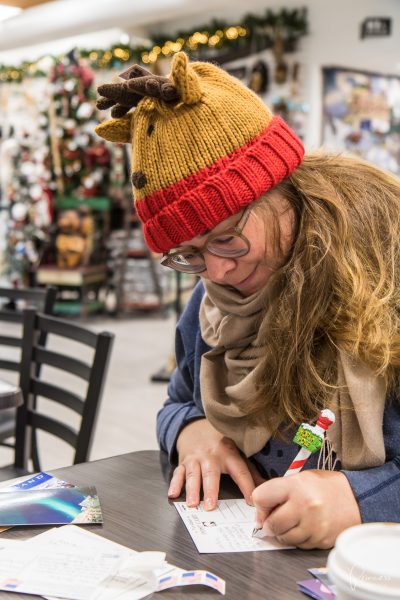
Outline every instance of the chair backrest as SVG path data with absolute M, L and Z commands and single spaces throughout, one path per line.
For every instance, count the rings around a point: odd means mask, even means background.
M 15 441 L 15 469 L 28 469 L 28 459 L 32 458 L 34 470 L 40 470 L 39 458 L 32 455 L 32 435 L 36 436 L 38 430 L 45 431 L 65 441 L 75 449 L 73 464 L 86 461 L 91 447 L 98 409 L 104 387 L 114 335 L 107 332 L 96 333 L 84 327 L 53 316 L 47 316 L 29 308 L 23 311 L 23 340 L 20 379 L 20 385 L 24 398 L 24 404 L 17 409 Z M 79 425 L 75 429 L 70 422 L 65 423 L 58 417 L 51 414 L 51 406 L 60 405 L 79 415 Z M 69 383 L 65 384 L 65 374 L 73 375 L 74 382 L 79 384 L 79 391 Z M 71 340 L 76 348 L 71 356 L 71 350 L 65 350 Z M 46 348 L 39 341 L 44 333 L 47 337 Z M 42 397 L 52 402 L 47 402 L 45 411 L 41 406 Z M 87 353 L 91 353 L 91 359 L 86 358 Z M 85 361 L 80 357 L 85 354 Z
M 4 322 L 11 325 L 5 332 L 1 330 L 0 341 L 0 347 L 2 351 L 0 357 L 0 369 L 19 373 L 20 367 L 20 351 L 15 352 L 15 348 L 21 349 L 22 343 L 22 331 L 23 309 L 27 307 L 33 307 L 45 314 L 52 314 L 56 297 L 57 289 L 51 286 L 46 288 L 0 288 L 0 322 Z

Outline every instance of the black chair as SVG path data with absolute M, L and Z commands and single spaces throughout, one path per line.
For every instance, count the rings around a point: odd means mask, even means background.
M 29 461 L 32 461 L 33 471 L 40 471 L 40 463 L 38 453 L 32 453 L 31 437 L 39 431 L 45 431 L 66 442 L 75 449 L 73 464 L 86 461 L 91 447 L 99 404 L 103 392 L 114 335 L 107 332 L 95 333 L 84 327 L 59 318 L 38 313 L 33 309 L 25 309 L 23 316 L 23 333 L 22 356 L 20 368 L 20 385 L 24 398 L 24 404 L 17 409 L 15 456 L 14 467 L 0 469 L 0 478 L 3 479 L 29 472 Z M 51 415 L 51 406 L 60 405 L 79 415 L 79 426 L 75 429 L 68 420 L 64 423 L 57 417 Z M 65 386 L 61 383 L 66 373 L 73 375 L 74 385 Z M 78 348 L 72 357 L 70 351 L 63 350 L 71 339 Z M 79 351 L 79 356 L 84 352 L 91 354 L 91 359 L 85 360 L 76 357 Z M 46 348 L 40 342 L 40 338 L 44 333 L 47 337 Z M 43 410 L 42 403 L 43 397 L 49 401 L 47 409 Z M 79 383 L 80 392 L 76 390 Z
M 10 374 L 13 383 L 17 383 L 20 370 L 22 339 L 23 308 L 33 307 L 45 314 L 52 314 L 57 292 L 55 287 L 50 286 L 46 288 L 0 288 L 0 322 L 5 323 L 6 331 L 0 331 L 0 365 L 1 375 L 7 370 L 6 380 Z M 14 448 L 14 443 L 10 439 L 14 437 L 15 427 L 15 408 L 0 411 L 0 446 Z M 45 333 L 41 340 L 43 346 L 45 343 Z
M 45 314 L 52 314 L 54 305 L 56 298 L 57 289 L 51 286 L 46 288 L 0 288 L 0 321 L 15 324 L 12 328 L 13 330 L 13 335 L 0 335 L 0 346 L 8 348 L 21 348 L 22 342 L 22 330 L 23 310 L 28 307 L 32 307 Z M 12 360 L 9 356 L 5 359 L 0 356 L 0 369 L 19 373 L 20 369 L 20 357 L 16 360 Z

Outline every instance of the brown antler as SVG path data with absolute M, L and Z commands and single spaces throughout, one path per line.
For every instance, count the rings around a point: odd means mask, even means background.
M 128 80 L 127 85 L 129 90 L 137 94 L 144 96 L 148 96 L 161 99 L 167 102 L 175 101 L 179 99 L 179 95 L 175 86 L 170 79 L 161 76 L 151 75 L 150 75 Z
M 158 75 L 154 75 L 139 65 L 134 65 L 119 75 L 127 81 L 115 84 L 105 84 L 98 87 L 98 91 L 102 96 L 97 102 L 97 107 L 102 110 L 113 107 L 111 113 L 113 118 L 118 118 L 124 116 L 131 108 L 136 106 L 141 99 L 146 96 L 163 99 L 166 102 L 172 102 L 179 99 L 179 95 L 175 86 L 170 79 Z
M 111 114 L 112 118 L 120 118 L 124 116 L 124 115 L 128 113 L 131 107 L 129 106 L 124 106 L 118 103 L 113 106 L 111 110 Z
M 152 73 L 143 67 L 139 65 L 135 64 L 123 72 L 119 74 L 119 77 L 125 80 L 127 80 L 148 75 L 152 75 Z
M 96 103 L 98 109 L 103 110 L 105 110 L 114 106 L 114 101 L 106 98 L 100 98 Z

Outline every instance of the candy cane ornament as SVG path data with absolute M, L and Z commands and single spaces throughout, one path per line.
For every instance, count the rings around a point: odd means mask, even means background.
M 306 423 L 302 423 L 298 429 L 293 440 L 296 443 L 302 447 L 288 468 L 284 475 L 285 476 L 296 474 L 301 470 L 311 454 L 321 449 L 323 444 L 326 431 L 335 421 L 335 414 L 331 411 L 325 408 L 320 414 L 315 425 L 310 425 Z M 263 537 L 273 535 L 265 525 L 261 527 L 255 527 L 252 533 L 252 537 L 263 539 Z
M 322 410 L 315 425 L 310 425 L 306 423 L 302 423 L 298 429 L 293 440 L 296 443 L 302 447 L 288 468 L 284 475 L 286 476 L 298 473 L 301 470 L 311 454 L 320 450 L 324 442 L 324 437 L 327 430 L 335 421 L 335 416 L 333 412 L 327 409 Z

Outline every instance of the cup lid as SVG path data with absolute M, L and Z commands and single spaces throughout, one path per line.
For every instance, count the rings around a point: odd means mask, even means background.
M 387 597 L 400 598 L 400 524 L 392 523 L 370 523 L 355 526 L 346 530 L 339 535 L 336 541 L 335 548 L 329 555 L 328 568 L 334 579 L 339 578 L 341 582 L 346 582 L 347 586 L 355 590 L 376 593 L 378 598 L 383 592 Z

